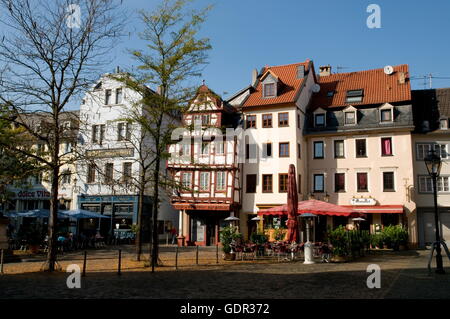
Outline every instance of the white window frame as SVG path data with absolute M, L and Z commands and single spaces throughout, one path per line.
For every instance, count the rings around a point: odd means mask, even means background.
M 200 172 L 199 175 L 199 190 L 203 192 L 205 191 L 209 191 L 210 189 L 210 172 Z M 203 177 L 206 176 L 206 179 Z
M 417 178 L 418 185 L 418 189 L 419 193 L 427 194 L 429 193 L 433 193 L 433 186 L 431 177 L 428 175 L 418 175 L 418 180 Z M 446 175 L 442 176 L 439 176 L 437 182 L 437 193 L 439 194 L 446 193 L 450 193 L 450 176 Z M 441 182 L 441 188 L 443 184 L 445 186 L 445 180 L 447 185 L 447 190 L 443 189 L 439 190 L 439 185 Z M 425 186 L 425 190 L 420 186 Z M 422 181 L 426 182 L 424 183 L 426 184 L 422 184 Z
M 394 121 L 394 106 L 388 103 L 385 103 L 384 105 L 379 108 L 379 123 L 382 124 L 392 124 Z M 390 120 L 388 121 L 383 121 L 382 118 L 382 111 L 385 111 L 388 110 L 390 111 Z
M 216 174 L 216 191 L 225 191 L 226 189 L 227 172 L 225 171 L 217 171 Z M 222 178 L 220 178 L 218 177 L 222 175 Z M 223 187 L 218 187 L 221 186 Z

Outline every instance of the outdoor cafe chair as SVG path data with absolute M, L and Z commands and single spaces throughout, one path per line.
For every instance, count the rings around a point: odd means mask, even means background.
M 245 256 L 250 256 L 254 259 L 256 258 L 257 246 L 254 244 L 248 244 L 244 246 L 243 247 L 242 256 L 242 260 L 243 260 Z

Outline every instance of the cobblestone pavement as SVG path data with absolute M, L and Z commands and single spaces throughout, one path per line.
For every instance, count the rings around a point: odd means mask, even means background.
M 251 260 L 216 263 L 216 249 L 200 249 L 199 266 L 195 265 L 195 249 L 182 250 L 179 259 L 179 269 L 175 270 L 174 247 L 162 247 L 161 258 L 164 266 L 158 268 L 153 274 L 139 262 L 133 261 L 132 248 L 123 246 L 124 257 L 122 275 L 117 276 L 117 251 L 109 249 L 88 252 L 87 276 L 82 278 L 82 287 L 78 289 L 68 289 L 66 285 L 67 273 L 62 272 L 51 274 L 39 272 L 41 260 L 5 264 L 5 275 L 0 275 L 0 298 L 198 298 L 361 298 L 450 298 L 450 263 L 448 259 L 443 262 L 447 272 L 445 275 L 429 274 L 426 268 L 429 251 L 376 252 L 348 263 L 318 263 L 311 265 L 304 265 L 301 261 Z M 369 275 L 366 271 L 368 264 L 378 264 L 381 268 L 381 289 L 367 289 L 366 280 Z M 75 263 L 82 265 L 82 252 L 77 252 L 60 256 L 60 264 L 64 269 L 68 264 Z

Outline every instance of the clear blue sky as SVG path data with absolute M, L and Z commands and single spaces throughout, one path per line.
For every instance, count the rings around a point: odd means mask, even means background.
M 346 67 L 339 72 L 347 72 L 382 67 L 386 65 L 409 64 L 411 76 L 419 77 L 428 74 L 438 77 L 450 77 L 450 0 L 421 1 L 393 0 L 313 0 L 195 0 L 194 7 L 203 7 L 212 3 L 214 7 L 202 29 L 201 35 L 210 38 L 213 49 L 210 52 L 209 64 L 205 68 L 203 76 L 197 80 L 199 86 L 204 78 L 207 85 L 225 98 L 233 93 L 250 84 L 252 69 L 270 65 L 288 64 L 303 61 L 308 58 L 313 60 L 317 70 L 320 65 L 331 64 L 335 72 L 337 66 Z M 124 48 L 138 48 L 142 46 L 136 35 L 128 37 L 116 48 L 114 65 L 129 66 L 135 64 L 126 52 Z M 366 25 L 367 17 L 371 14 L 366 12 L 366 7 L 372 3 L 378 4 L 381 8 L 381 29 L 369 29 Z M 152 10 L 159 0 L 124 0 L 122 4 L 134 13 L 138 9 Z M 433 79 L 433 87 L 450 87 L 450 79 Z M 412 88 L 417 89 L 424 89 L 424 80 L 412 80 Z M 129 28 L 133 30 L 142 30 L 142 24 L 135 18 Z

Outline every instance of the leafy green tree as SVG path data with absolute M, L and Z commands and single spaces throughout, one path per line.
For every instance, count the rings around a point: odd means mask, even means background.
M 1 144 L 12 152 L 37 161 L 48 174 L 50 182 L 50 213 L 48 227 L 49 242 L 47 260 L 43 270 L 54 271 L 56 263 L 56 227 L 58 204 L 58 186 L 61 175 L 60 168 L 67 163 L 67 155 L 61 149 L 61 144 L 67 133 L 63 125 L 71 102 L 77 101 L 89 86 L 96 80 L 101 69 L 108 64 L 108 53 L 117 43 L 117 39 L 122 33 L 125 16 L 123 10 L 116 10 L 121 3 L 111 0 L 52 0 L 44 1 L 22 0 L 0 0 L 0 103 L 8 109 L 8 117 L 2 118 L 23 130 L 22 136 L 27 142 L 14 145 Z M 42 149 L 30 147 L 33 142 L 41 143 Z M 74 113 L 74 121 L 78 120 Z
M 152 240 L 150 257 L 153 273 L 158 261 L 158 236 L 157 225 L 159 205 L 161 200 L 161 191 L 165 188 L 173 186 L 173 182 L 165 172 L 163 163 L 169 156 L 167 148 L 171 141 L 171 135 L 174 128 L 179 125 L 180 115 L 193 95 L 194 89 L 187 85 L 190 79 L 200 76 L 202 69 L 207 62 L 207 53 L 211 48 L 209 39 L 199 38 L 198 31 L 211 7 L 207 7 L 201 10 L 188 10 L 186 0 L 165 0 L 152 12 L 140 11 L 139 16 L 145 27 L 144 31 L 140 34 L 140 38 L 146 42 L 146 50 L 130 50 L 130 54 L 139 64 L 136 72 L 125 74 L 118 78 L 130 88 L 141 94 L 141 100 L 137 103 L 145 108 L 142 112 L 130 112 L 129 121 L 139 124 L 145 134 L 149 139 L 151 145 L 147 150 L 150 156 L 141 162 L 141 179 L 137 182 L 141 195 L 147 190 L 152 198 L 152 216 L 151 220 Z M 138 216 L 137 254 L 140 255 L 140 231 L 142 227 L 142 204 Z M 157 88 L 156 92 L 152 91 L 149 87 Z

